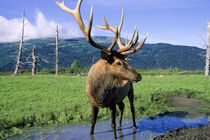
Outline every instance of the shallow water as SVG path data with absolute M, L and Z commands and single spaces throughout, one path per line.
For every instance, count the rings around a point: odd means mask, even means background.
M 146 140 L 152 138 L 150 137 L 158 136 L 162 134 L 167 131 L 177 128 L 190 127 L 195 127 L 209 125 L 210 117 L 204 114 L 199 117 L 191 116 L 188 112 L 180 111 L 175 111 L 168 113 L 162 115 L 154 116 L 147 118 L 143 118 L 137 121 L 137 126 L 138 128 L 135 132 L 132 127 L 132 121 L 124 119 L 122 125 L 122 130 L 117 130 L 117 139 L 124 140 L 131 140 L 142 139 Z M 114 138 L 112 130 L 110 126 L 110 120 L 107 121 L 97 122 L 95 128 L 95 134 L 92 136 L 89 135 L 90 128 L 90 124 L 72 125 L 68 125 L 60 127 L 48 128 L 34 128 L 28 131 L 24 132 L 24 134 L 20 136 L 16 136 L 8 139 L 9 140 L 17 140 L 21 139 L 28 140 L 84 140 L 105 140 Z

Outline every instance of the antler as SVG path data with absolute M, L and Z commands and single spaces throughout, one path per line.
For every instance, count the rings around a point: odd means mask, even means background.
M 93 46 L 100 49 L 105 51 L 112 52 L 113 47 L 115 46 L 118 35 L 118 27 L 116 27 L 115 32 L 115 38 L 112 43 L 108 48 L 98 44 L 94 41 L 93 40 L 91 36 L 92 23 L 93 19 L 93 7 L 91 7 L 90 16 L 88 27 L 89 28 L 85 28 L 85 26 L 82 19 L 80 12 L 80 8 L 82 1 L 83 0 L 78 0 L 78 2 L 76 8 L 73 10 L 69 9 L 64 3 L 64 1 L 62 2 L 61 3 L 56 0 L 55 1 L 56 3 L 59 7 L 73 15 L 77 22 L 87 41 Z
M 133 41 L 134 35 L 135 37 L 136 29 L 136 25 L 131 39 L 125 46 L 123 45 L 122 44 L 120 34 L 123 23 L 124 15 L 124 8 L 122 11 L 121 21 L 118 29 L 119 30 L 115 29 L 109 25 L 104 16 L 103 14 L 103 18 L 105 26 L 105 27 L 100 26 L 98 25 L 94 25 L 101 29 L 105 30 L 109 30 L 115 33 L 119 32 L 118 33 L 117 43 L 119 47 L 120 48 L 116 51 L 119 53 L 124 54 L 122 55 L 127 55 L 131 53 L 133 53 L 139 50 L 143 45 L 146 40 L 148 35 L 146 35 L 142 42 L 140 42 L 138 46 L 134 49 L 130 50 L 133 46 L 135 46 L 138 41 L 139 36 L 138 34 L 138 30 L 137 33 L 134 43 Z

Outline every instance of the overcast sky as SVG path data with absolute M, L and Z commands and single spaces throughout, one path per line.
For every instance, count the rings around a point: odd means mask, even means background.
M 82 16 L 86 24 L 89 19 L 90 8 L 93 4 L 93 11 L 94 15 L 93 19 L 94 24 L 103 25 L 102 15 L 104 14 L 111 26 L 119 25 L 122 8 L 124 8 L 125 14 L 124 23 L 122 31 L 122 36 L 124 37 L 131 36 L 133 30 L 136 23 L 140 34 L 140 38 L 143 38 L 147 32 L 149 36 L 147 43 L 159 43 L 159 42 L 172 44 L 196 46 L 204 49 L 206 34 L 207 21 L 210 21 L 210 0 L 83 0 L 82 6 L 81 8 Z M 56 5 L 54 0 L 0 0 L 0 42 L 11 42 L 20 40 L 21 28 L 21 14 L 23 9 L 25 9 L 26 26 L 25 33 L 25 39 L 43 38 L 54 37 L 56 25 L 58 25 L 60 29 L 60 38 L 70 38 L 83 36 L 76 23 L 72 15 L 62 10 Z M 107 31 L 100 30 L 94 27 L 91 35 L 103 35 L 114 36 L 113 34 Z M 65 2 L 67 6 L 73 9 L 75 7 L 77 0 L 66 0 Z

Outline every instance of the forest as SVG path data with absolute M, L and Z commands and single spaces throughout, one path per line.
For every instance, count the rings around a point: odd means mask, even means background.
M 176 68 L 184 70 L 204 70 L 205 64 L 205 54 L 207 50 L 191 46 L 174 45 L 163 43 L 159 43 L 157 44 L 145 44 L 141 50 L 136 53 L 129 55 L 127 59 L 129 63 L 135 68 L 148 70 L 151 69 L 158 69 L 156 68 L 165 69 Z M 97 61 L 100 57 L 99 50 L 95 48 L 88 44 L 85 38 L 76 38 L 72 39 L 63 39 L 59 40 L 59 68 L 69 68 L 74 61 L 78 61 L 81 67 L 88 67 Z M 55 39 L 51 38 L 49 39 L 37 39 L 25 41 L 23 45 L 23 50 L 21 59 L 22 63 L 20 69 L 31 69 L 31 64 L 30 66 L 32 48 L 34 47 L 35 49 L 38 61 L 38 70 L 45 69 L 55 69 Z M 4 72 L 13 71 L 15 68 L 17 54 L 18 52 L 19 42 L 15 42 L 13 43 L 0 43 L 0 72 Z M 105 46 L 109 45 L 113 38 L 99 36 L 94 38 L 95 41 Z M 125 39 L 122 40 L 125 42 Z M 117 46 L 114 47 L 117 48 Z

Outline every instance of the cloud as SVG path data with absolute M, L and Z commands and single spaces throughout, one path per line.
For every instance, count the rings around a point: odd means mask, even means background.
M 60 31 L 59 37 L 62 38 L 70 38 L 77 37 L 81 36 L 81 33 L 78 28 L 76 24 L 71 22 L 59 24 L 54 21 L 50 21 L 46 19 L 44 15 L 41 11 L 37 11 L 35 19 L 35 23 L 30 22 L 26 17 L 25 20 L 25 26 L 24 39 L 26 40 L 30 39 L 45 38 L 55 37 L 55 33 L 56 26 L 59 26 L 59 33 Z M 21 36 L 22 24 L 22 19 L 20 18 L 8 19 L 2 16 L 0 16 L 0 42 L 12 42 L 19 41 Z
M 0 17 L 0 42 L 8 42 L 15 41 L 19 38 L 18 37 L 20 31 L 17 31 L 20 29 L 21 25 L 21 20 L 16 18 L 14 19 L 9 20 L 1 16 Z

